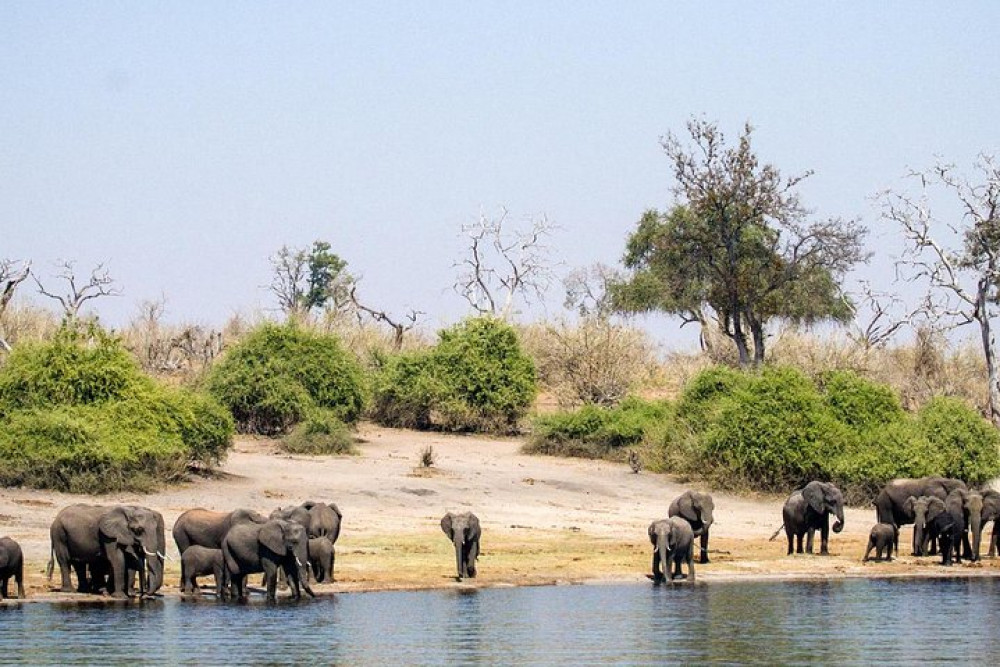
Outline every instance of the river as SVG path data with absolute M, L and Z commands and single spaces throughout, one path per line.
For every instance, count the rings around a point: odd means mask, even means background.
M 417 664 L 470 663 L 497 665 L 556 664 L 650 664 L 702 662 L 743 663 L 909 664 L 926 661 L 956 660 L 968 664 L 1000 663 L 1000 580 L 989 578 L 865 579 L 677 585 L 601 585 L 341 594 L 298 603 L 283 601 L 270 605 L 255 597 L 245 604 L 171 598 L 116 604 L 27 603 L 0 609 L 0 661 L 33 664 L 114 664 L 138 660 L 143 664 Z

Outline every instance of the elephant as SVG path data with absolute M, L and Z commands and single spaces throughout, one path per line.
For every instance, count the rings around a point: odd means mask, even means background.
M 884 560 L 891 562 L 895 542 L 898 529 L 894 524 L 888 523 L 877 523 L 871 529 L 867 548 L 862 562 L 868 562 L 873 548 L 876 553 L 875 561 L 880 561 Z
M 913 555 L 919 556 L 936 554 L 937 536 L 931 534 L 931 529 L 928 525 L 927 518 L 927 512 L 932 498 L 936 496 L 925 496 L 915 497 L 911 496 L 904 501 L 903 510 L 909 515 L 913 516 L 914 531 L 913 542 Z M 894 541 L 898 554 L 898 536 Z M 928 552 L 928 543 L 932 549 Z
M 309 512 L 309 522 L 307 529 L 310 538 L 321 537 L 328 538 L 331 544 L 335 544 L 340 534 L 342 514 L 336 504 L 311 501 L 306 501 L 301 506 Z
M 248 574 L 263 571 L 268 601 L 276 601 L 278 567 L 283 568 L 289 581 L 293 599 L 299 599 L 301 595 L 300 587 L 312 597 L 316 597 L 308 583 L 308 540 L 306 530 L 302 525 L 281 519 L 272 519 L 263 524 L 243 523 L 232 527 L 223 540 L 222 549 L 228 573 L 237 597 L 242 600 L 246 599 L 245 579 Z
M 926 519 L 927 531 L 932 537 L 936 535 L 940 542 L 943 566 L 952 566 L 952 552 L 956 542 L 956 535 L 960 541 L 963 528 L 963 513 L 961 496 L 954 492 L 944 501 L 936 497 L 929 497 L 927 502 Z M 956 562 L 961 562 L 961 552 L 959 548 L 956 554 Z
M 0 538 L 0 599 L 7 599 L 9 579 L 13 577 L 17 587 L 17 596 L 20 600 L 26 597 L 23 585 L 23 555 L 20 545 L 13 539 L 7 536 Z
M 992 558 L 996 556 L 999 530 L 998 529 L 998 522 L 1000 522 L 1000 492 L 990 490 L 982 492 L 983 504 L 980 526 L 980 534 L 982 531 L 982 527 L 987 523 L 992 521 L 993 525 L 987 557 Z
M 178 517 L 173 527 L 172 532 L 178 551 L 182 555 L 190 545 L 197 545 L 211 549 L 221 549 L 222 539 L 233 526 L 245 523 L 263 524 L 268 520 L 256 511 L 245 509 L 238 509 L 231 512 L 219 512 L 198 508 L 186 511 Z
M 477 574 L 476 563 L 480 550 L 481 530 L 479 520 L 476 515 L 470 512 L 455 514 L 449 512 L 441 519 L 440 524 L 443 531 L 454 544 L 457 572 L 457 580 L 460 581 L 464 578 L 475 578 Z
M 326 537 L 314 537 L 308 539 L 308 552 L 309 562 L 311 566 L 317 583 L 325 583 L 334 581 L 333 573 L 335 556 L 333 543 Z
M 681 578 L 681 562 L 687 562 L 687 580 L 694 582 L 695 576 L 693 551 L 694 549 L 694 531 L 686 520 L 677 515 L 664 520 L 655 521 L 648 527 L 648 536 L 653 547 L 652 566 L 652 578 L 655 583 Z M 671 573 L 671 563 L 673 563 L 673 572 Z
M 131 582 L 133 572 L 139 575 L 140 595 L 153 595 L 162 585 L 165 554 L 164 522 L 161 514 L 148 508 L 136 506 L 116 506 L 112 507 L 77 504 L 62 509 L 57 515 L 50 527 L 51 555 L 46 574 L 51 578 L 54 562 L 58 562 L 61 573 L 61 591 L 72 592 L 70 568 L 77 570 L 78 592 L 97 592 L 104 578 L 103 573 L 108 573 L 108 591 L 115 597 L 127 597 L 132 593 Z M 89 582 L 87 575 L 88 567 L 92 576 Z
M 962 535 L 962 557 L 974 562 L 980 561 L 980 555 L 982 528 L 982 518 L 984 503 L 983 495 L 976 491 L 966 491 L 958 490 L 962 497 L 964 529 Z
M 228 577 L 222 550 L 192 544 L 185 549 L 181 557 L 181 591 L 190 594 L 200 594 L 200 589 L 197 583 L 197 576 L 206 576 L 210 574 L 214 576 L 216 593 L 219 599 L 226 597 L 228 586 Z
M 914 523 L 914 516 L 906 511 L 905 504 L 908 497 L 918 498 L 922 496 L 937 497 L 943 501 L 951 491 L 957 488 L 966 489 L 965 483 L 961 480 L 936 476 L 930 476 L 916 479 L 902 478 L 893 479 L 880 490 L 874 502 L 877 523 L 892 523 L 898 527 Z M 913 540 L 912 555 L 919 555 L 918 542 L 915 529 Z M 898 536 L 895 546 L 898 555 Z
M 708 549 L 709 531 L 713 521 L 714 503 L 711 495 L 703 492 L 688 490 L 671 502 L 668 511 L 668 517 L 679 516 L 688 521 L 692 528 L 696 537 L 700 537 L 700 563 L 705 564 L 709 563 Z
M 268 519 L 280 519 L 297 523 L 308 530 L 312 522 L 312 517 L 306 507 L 301 505 L 297 506 L 292 506 L 284 508 L 278 508 L 271 512 Z
M 844 523 L 844 504 L 842 492 L 832 483 L 817 481 L 811 481 L 803 488 L 793 492 L 786 501 L 783 508 L 784 527 L 786 532 L 788 547 L 787 554 L 793 554 L 793 537 L 797 543 L 796 552 L 803 553 L 802 537 L 807 534 L 806 553 L 813 553 L 813 536 L 816 529 L 820 530 L 821 540 L 820 555 L 829 555 L 828 547 L 829 531 L 829 517 L 832 513 L 837 518 L 832 528 L 836 534 L 842 531 Z

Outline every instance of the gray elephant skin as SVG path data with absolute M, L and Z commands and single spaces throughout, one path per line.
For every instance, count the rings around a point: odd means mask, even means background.
M 714 503 L 711 495 L 703 492 L 688 490 L 671 502 L 668 511 L 668 517 L 678 516 L 688 521 L 691 526 L 695 536 L 700 538 L 700 563 L 705 564 L 710 562 L 708 554 L 709 530 L 713 522 Z
M 892 562 L 892 556 L 898 528 L 892 524 L 886 523 L 878 523 L 873 526 L 870 532 L 868 544 L 863 558 L 863 562 L 869 561 L 871 552 L 874 550 L 876 554 L 875 560 Z
M 199 508 L 186 511 L 180 515 L 173 526 L 172 533 L 179 553 L 183 554 L 190 545 L 197 545 L 212 549 L 221 549 L 222 540 L 232 527 L 244 523 L 264 524 L 268 519 L 254 510 L 240 509 L 229 512 L 218 512 Z
M 332 542 L 326 537 L 314 537 L 308 539 L 308 550 L 309 562 L 313 572 L 314 577 L 317 583 L 332 583 L 334 580 L 333 576 L 334 558 L 334 547 Z
M 210 575 L 214 576 L 216 596 L 220 599 L 227 597 L 228 577 L 222 550 L 205 547 L 194 544 L 185 549 L 181 557 L 181 591 L 186 594 L 200 594 L 200 589 L 197 582 L 197 577 Z
M 664 520 L 655 521 L 648 527 L 648 536 L 653 547 L 652 566 L 652 578 L 655 583 L 682 578 L 681 563 L 687 563 L 687 577 L 689 581 L 695 581 L 694 558 L 694 531 L 686 520 L 680 517 L 670 517 Z
M 246 600 L 246 575 L 263 572 L 268 601 L 276 601 L 278 568 L 282 568 L 287 576 L 293 599 L 300 599 L 302 588 L 311 596 L 315 596 L 308 583 L 308 540 L 306 529 L 300 524 L 280 519 L 272 519 L 263 524 L 246 523 L 235 526 L 229 531 L 223 540 L 222 548 L 229 576 L 238 599 Z
M 813 553 L 813 539 L 815 530 L 819 530 L 821 538 L 820 555 L 829 555 L 828 543 L 829 539 L 829 518 L 831 513 L 836 519 L 832 530 L 838 534 L 844 527 L 844 502 L 842 492 L 833 483 L 813 481 L 801 489 L 793 492 L 785 503 L 783 509 L 784 526 L 788 543 L 787 554 L 793 554 L 793 541 L 795 541 L 795 552 L 801 554 L 803 550 L 802 538 L 806 536 L 805 553 Z
M 54 560 L 60 567 L 62 592 L 73 591 L 70 572 L 71 567 L 76 571 L 79 592 L 96 592 L 103 579 L 103 573 L 107 573 L 109 592 L 116 597 L 127 597 L 132 593 L 131 580 L 134 572 L 139 575 L 140 594 L 152 595 L 162 586 L 165 552 L 165 535 L 163 517 L 159 512 L 140 506 L 99 506 L 80 504 L 67 507 L 59 512 L 50 527 L 51 548 L 52 558 L 49 563 L 48 573 L 51 578 Z M 94 581 L 88 581 L 88 568 Z
M 989 522 L 993 521 L 993 526 L 987 556 L 991 558 L 996 558 L 998 537 L 998 521 L 1000 521 L 1000 492 L 988 490 L 983 492 L 982 491 L 983 505 L 980 524 L 980 535 L 984 525 Z M 977 545 L 980 540 L 976 540 Z
M 14 578 L 17 588 L 17 597 L 21 599 L 26 598 L 23 586 L 23 556 L 19 543 L 7 536 L 0 538 L 0 600 L 9 598 L 8 587 L 10 578 Z
M 906 509 L 906 502 L 909 497 L 918 498 L 922 496 L 936 497 L 944 501 L 950 492 L 957 488 L 966 489 L 965 483 L 957 479 L 933 476 L 918 478 L 897 478 L 886 484 L 876 497 L 874 504 L 876 508 L 876 520 L 880 523 L 891 523 L 898 527 L 914 523 L 915 517 Z M 913 544 L 911 555 L 920 555 L 919 542 L 914 530 Z M 898 555 L 898 537 L 895 548 Z
M 954 491 L 943 501 L 937 497 L 924 497 L 916 499 L 915 506 L 926 499 L 926 507 L 925 522 L 927 539 L 939 541 L 942 558 L 942 565 L 949 566 L 953 563 L 952 555 L 954 551 L 956 561 L 961 563 L 961 537 L 964 530 L 964 521 L 962 497 L 959 491 Z
M 455 514 L 448 512 L 440 521 L 441 528 L 454 546 L 457 572 L 457 580 L 461 581 L 464 578 L 475 578 L 477 574 L 476 563 L 479 554 L 481 533 L 480 523 L 476 515 L 470 512 Z

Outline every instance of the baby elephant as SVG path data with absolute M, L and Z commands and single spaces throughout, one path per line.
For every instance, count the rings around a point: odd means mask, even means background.
M 318 583 L 332 583 L 334 580 L 334 546 L 330 539 L 326 537 L 315 537 L 308 540 L 308 558 L 315 578 Z
M 893 546 L 896 542 L 898 537 L 898 529 L 895 525 L 887 523 L 878 523 L 872 527 L 866 551 L 863 560 L 865 562 L 869 561 L 871 552 L 874 549 L 876 553 L 876 561 L 892 561 Z
M 652 578 L 654 582 L 671 581 L 675 578 L 684 578 L 681 572 L 681 562 L 687 562 L 688 579 L 693 582 L 695 578 L 693 549 L 694 539 L 693 530 L 688 522 L 678 515 L 667 519 L 653 522 L 648 529 L 649 538 L 653 546 L 652 569 Z M 669 570 L 673 562 L 673 573 Z
M 222 550 L 205 547 L 198 545 L 190 545 L 183 553 L 181 559 L 181 588 L 183 593 L 190 594 L 201 594 L 197 582 L 197 577 L 212 574 L 215 579 L 216 595 L 221 599 L 228 596 L 228 573 L 226 569 Z
M 8 583 L 10 578 L 14 577 L 17 587 L 17 598 L 26 598 L 23 586 L 23 558 L 20 546 L 17 542 L 9 537 L 2 537 L 0 541 L 0 599 L 8 599 Z
M 476 564 L 480 549 L 481 528 L 478 518 L 470 512 L 455 514 L 448 512 L 441 520 L 440 524 L 443 531 L 454 544 L 457 570 L 457 577 L 459 581 L 463 578 L 475 578 L 477 573 Z

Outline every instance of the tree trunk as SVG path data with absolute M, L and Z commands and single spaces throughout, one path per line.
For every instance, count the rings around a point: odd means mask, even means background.
M 977 298 L 976 318 L 979 322 L 981 337 L 988 376 L 988 389 L 990 420 L 996 428 L 1000 428 L 1000 371 L 997 367 L 995 340 L 991 330 L 990 318 L 991 314 L 987 300 L 989 285 L 986 281 L 981 280 L 978 287 Z
M 765 351 L 765 335 L 762 323 L 752 318 L 748 317 L 748 321 L 750 326 L 754 347 L 754 355 L 753 362 L 754 366 L 759 366 L 764 363 Z

